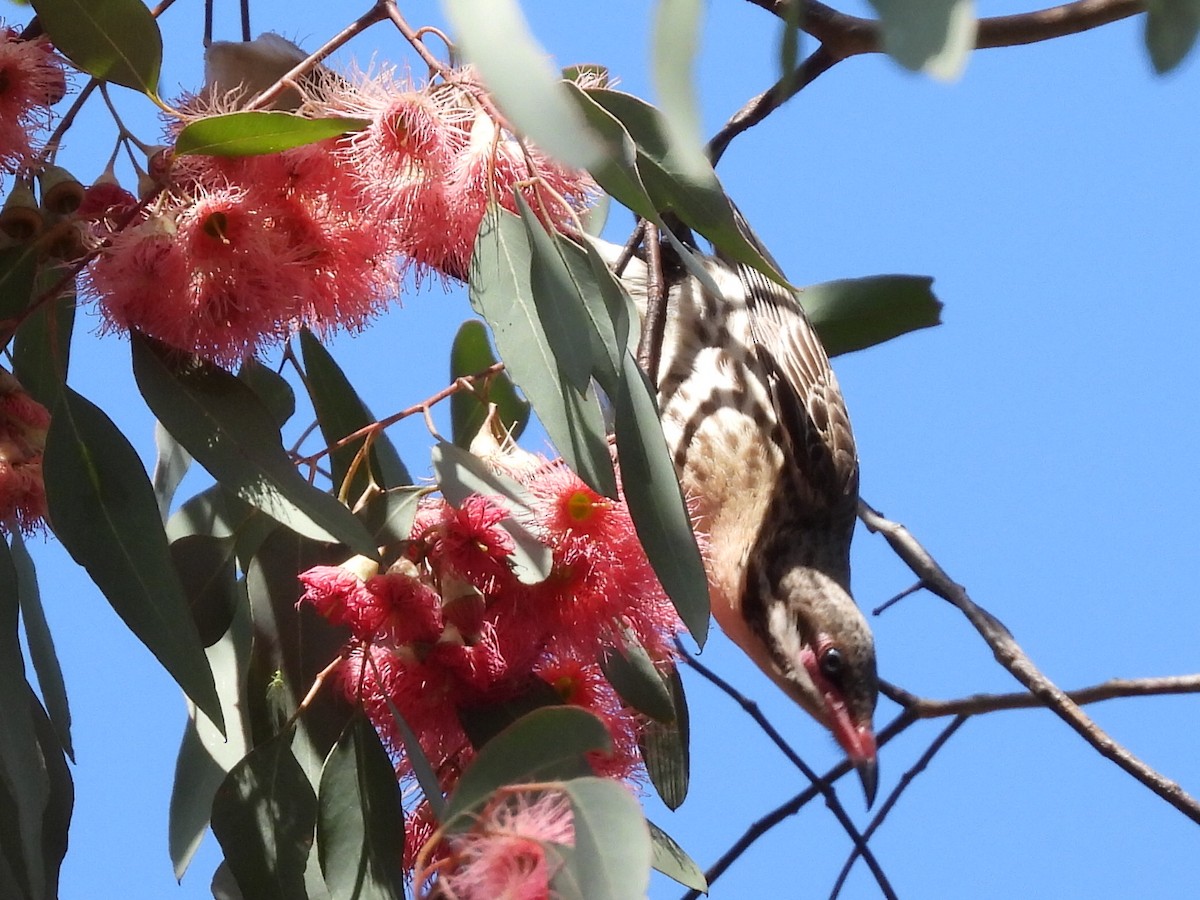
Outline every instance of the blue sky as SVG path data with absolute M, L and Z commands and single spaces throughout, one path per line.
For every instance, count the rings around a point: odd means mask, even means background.
M 1041 668 L 1065 687 L 1199 669 L 1200 607 L 1195 575 L 1200 537 L 1200 432 L 1197 428 L 1200 159 L 1200 64 L 1194 58 L 1166 79 L 1152 75 L 1135 20 L 1049 44 L 977 53 L 960 81 L 947 85 L 907 74 L 883 58 L 855 58 L 835 68 L 765 123 L 734 142 L 718 169 L 724 183 L 792 280 L 798 283 L 891 272 L 933 275 L 946 324 L 835 361 L 859 442 L 864 498 L 908 526 L 974 598 L 1004 620 Z M 1183 896 L 1194 889 L 1195 826 L 1099 756 L 1047 711 L 993 714 L 967 723 L 908 791 L 871 844 L 901 897 Z M 211 838 L 178 888 L 166 852 L 167 804 L 184 709 L 176 688 L 59 547 L 35 538 L 32 545 L 75 716 L 77 802 L 62 897 L 205 898 L 217 856 Z M 692 708 L 694 765 L 691 797 L 677 814 L 649 805 L 650 815 L 706 867 L 751 823 L 806 784 L 738 709 L 699 679 L 685 677 Z M 332 348 L 378 416 L 402 408 L 446 385 L 449 338 L 469 311 L 463 296 L 436 287 L 412 294 L 361 336 L 339 338 Z M 922 696 L 945 697 L 1018 688 L 958 613 L 930 595 L 916 594 L 874 621 L 883 676 Z M 814 804 L 770 833 L 713 887 L 714 898 L 825 896 L 850 844 L 822 804 Z M 602 4 L 530 3 L 533 28 L 559 63 L 603 62 L 630 92 L 649 97 L 647 5 L 626 0 Z M 776 76 L 776 22 L 748 3 L 711 3 L 699 84 L 708 133 Z M 1089 710 L 1116 739 L 1194 792 L 1200 790 L 1196 697 L 1112 701 Z M 114 416 L 150 464 L 153 424 L 131 381 L 126 341 L 95 336 L 98 318 L 83 314 L 73 362 L 72 385 Z M 839 758 L 831 740 L 717 635 L 702 658 L 756 700 L 809 763 L 821 771 Z M 880 539 L 860 532 L 854 548 L 854 593 L 870 609 L 913 581 Z M 200 4 L 182 4 L 163 19 L 169 55 L 163 84 L 191 89 L 200 79 Z M 254 30 L 274 30 L 314 48 L 356 12 L 343 5 L 298 17 L 295 4 L 256 3 Z M 72 133 L 66 158 L 85 181 L 101 169 L 112 130 L 96 115 Z M 912 729 L 881 754 L 882 796 L 943 723 Z M 381 27 L 351 46 L 355 56 L 411 61 L 395 33 Z M 410 469 L 424 471 L 430 445 L 422 424 L 408 422 L 394 432 Z M 441 24 L 436 4 L 410 3 L 404 9 L 414 24 Z M 843 897 L 879 896 L 860 863 Z M 847 782 L 843 801 L 858 822 L 868 822 L 855 784 Z M 235 9 L 220 10 L 218 37 L 236 37 Z M 621 241 L 632 222 L 614 212 L 608 235 Z M 658 879 L 651 897 L 674 898 L 683 892 Z M 1019 11 L 1015 3 L 991 3 L 984 14 Z M 145 115 L 141 135 L 154 139 L 159 127 Z M 885 700 L 878 724 L 896 712 Z

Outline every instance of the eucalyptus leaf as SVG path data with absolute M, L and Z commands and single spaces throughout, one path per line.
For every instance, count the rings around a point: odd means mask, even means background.
M 224 726 L 212 676 L 172 562 L 153 490 L 136 452 L 107 416 L 83 397 L 64 386 L 61 402 L 55 408 L 47 437 L 43 465 L 49 517 L 53 530 L 76 562 L 82 565 L 132 632 L 146 645 L 193 701 L 220 726 Z
M 470 281 L 470 303 L 490 324 L 501 356 L 513 378 L 533 404 L 534 409 L 559 453 L 590 487 L 607 496 L 615 496 L 616 486 L 604 429 L 603 416 L 593 390 L 578 391 L 564 378 L 539 318 L 529 279 L 531 250 L 527 234 L 519 218 L 493 205 L 482 223 L 473 254 Z
M 421 498 L 429 493 L 430 489 L 413 486 L 394 488 L 385 491 L 373 486 L 368 489 L 358 514 L 377 543 L 382 546 L 410 540 L 412 528 Z
M 162 427 L 161 423 L 155 422 L 156 463 L 152 476 L 152 484 L 159 508 L 160 514 L 164 522 L 168 520 L 174 495 L 190 466 L 192 459 L 185 449 Z
M 591 713 L 578 707 L 560 706 L 539 708 L 524 716 L 485 745 L 461 777 L 446 807 L 443 824 L 452 829 L 470 827 L 469 813 L 477 810 L 495 790 L 506 785 L 578 777 L 592 772 L 585 755 L 592 751 L 611 752 L 611 738 L 605 725 Z
M 249 386 L 271 413 L 272 419 L 281 428 L 292 418 L 296 410 L 295 393 L 285 377 L 252 358 L 243 363 L 237 374 L 238 378 Z
M 241 594 L 238 588 L 235 567 L 235 541 L 232 536 L 221 538 L 199 534 L 182 537 L 170 544 L 171 555 L 188 600 L 192 618 L 196 625 L 202 643 L 206 648 L 217 642 L 228 630 Z
M 162 40 L 157 23 L 147 7 L 139 0 L 31 0 L 38 18 L 56 49 L 82 70 L 97 78 L 137 90 L 152 97 L 156 96 L 162 57 Z
M 603 151 L 578 111 L 568 100 L 558 73 L 550 63 L 546 52 L 533 37 L 517 0 L 443 0 L 442 6 L 456 33 L 458 49 L 475 66 L 506 116 L 520 132 L 532 138 L 542 150 L 569 166 L 585 168 L 595 163 Z
M 632 355 L 626 352 L 620 390 L 615 398 L 616 441 L 627 505 L 640 541 L 662 585 L 697 644 L 703 647 L 708 632 L 710 611 L 707 577 L 691 525 L 690 518 L 661 429 L 657 407 L 650 387 Z
M 891 57 L 908 69 L 925 72 L 943 80 L 952 80 L 960 75 L 975 44 L 977 25 L 973 0 L 869 0 L 880 16 L 883 33 L 884 48 Z
M 57 403 L 61 387 L 66 382 L 70 356 L 70 347 L 75 319 L 76 299 L 73 288 L 68 288 L 61 296 L 42 304 L 28 315 L 17 329 L 13 347 L 13 373 L 32 397 L 50 409 Z M 39 275 L 38 286 L 52 287 L 60 278 L 60 269 L 48 268 Z
M 59 897 L 59 875 L 68 845 L 68 836 L 74 805 L 74 788 L 72 776 L 54 727 L 30 690 L 29 698 L 42 759 L 42 768 L 46 773 L 50 789 L 42 819 L 41 852 L 44 868 L 44 880 L 47 897 Z
M 943 304 L 936 298 L 931 289 L 933 278 L 907 275 L 882 275 L 863 278 L 840 280 L 810 286 L 799 292 L 799 299 L 830 357 L 869 347 L 909 332 L 938 325 Z
M 683 167 L 695 177 L 704 177 L 711 168 L 702 136 L 702 123 L 696 91 L 695 63 L 699 50 L 706 4 L 700 0 L 659 0 L 654 19 L 653 37 L 654 51 L 652 55 L 654 83 L 660 103 L 666 131 L 669 136 L 673 150 Z
M 676 669 L 672 669 L 665 677 L 675 718 L 672 722 L 649 721 L 639 736 L 639 746 L 650 780 L 663 803 L 671 810 L 679 808 L 686 798 L 690 783 L 690 718 L 682 681 Z
M 54 732 L 65 753 L 74 761 L 71 733 L 71 717 L 63 674 L 41 600 L 34 563 L 18 530 L 13 530 L 10 537 L 12 558 L 15 569 L 20 610 L 30 657 Z
M 654 720 L 667 723 L 674 721 L 675 712 L 670 691 L 645 649 L 632 631 L 625 628 L 622 634 L 622 645 L 607 652 L 600 663 L 607 679 L 625 703 Z
M 283 732 L 253 750 L 234 767 L 216 792 L 213 803 L 212 828 L 224 852 L 226 861 L 242 893 L 257 900 L 293 900 L 307 896 L 304 886 L 304 872 L 312 845 L 317 817 L 317 798 L 303 770 L 291 751 L 290 733 Z
M 702 870 L 672 837 L 652 822 L 648 821 L 652 846 L 652 864 L 654 869 L 690 889 L 708 894 L 708 882 Z
M 272 154 L 362 130 L 370 124 L 370 120 L 344 117 L 306 118 L 282 111 L 242 111 L 207 117 L 188 123 L 176 137 L 175 152 L 180 155 L 203 155 L 237 157 Z
M 1178 66 L 1195 45 L 1197 35 L 1200 30 L 1200 0 L 1148 0 L 1144 39 L 1155 71 L 1163 75 Z
M 0 248 L 0 321 L 18 318 L 25 312 L 34 296 L 34 290 L 37 273 L 37 248 L 35 243 L 29 242 Z
M 363 525 L 337 500 L 307 482 L 289 458 L 269 413 L 253 390 L 233 375 L 210 363 L 183 359 L 145 336 L 132 334 L 134 373 L 143 396 L 161 423 L 222 486 L 282 524 L 309 538 L 341 542 L 362 554 L 374 556 L 377 548 Z
M 349 485 L 345 483 L 366 438 L 360 438 L 341 447 L 334 446 L 349 435 L 376 422 L 376 418 L 361 400 L 340 367 L 312 332 L 305 328 L 299 335 L 306 376 L 305 383 L 318 420 L 322 436 L 331 450 L 330 456 L 334 485 L 342 495 L 352 502 L 361 497 L 372 481 L 384 489 L 412 483 L 411 477 L 386 433 L 380 431 L 373 439 L 365 459 L 358 464 Z
M 0 810 L 12 831 L 12 841 L 4 840 L 5 849 L 17 872 L 23 874 L 30 896 L 44 896 L 44 869 L 41 838 L 44 812 L 50 793 L 49 781 L 44 768 L 31 708 L 31 690 L 26 680 L 18 630 L 19 614 L 17 572 L 7 545 L 0 541 L 0 723 L 0 780 L 7 788 L 6 793 L 11 805 Z
M 610 779 L 584 776 L 567 782 L 564 786 L 572 805 L 575 842 L 570 862 L 579 884 L 586 887 L 588 900 L 627 900 L 646 896 L 649 884 L 652 856 L 650 831 L 637 800 L 625 786 Z
M 499 421 L 514 440 L 520 437 L 528 421 L 531 409 L 529 402 L 520 397 L 507 373 L 502 371 L 490 376 L 484 384 L 476 383 L 473 391 L 459 390 L 450 397 L 452 433 L 455 444 L 466 449 L 485 422 L 489 404 L 495 404 Z M 456 335 L 451 349 L 450 368 L 451 380 L 485 371 L 497 362 L 488 339 L 486 326 L 478 320 L 470 319 L 463 322 Z
M 437 821 L 444 822 L 445 801 L 440 784 L 432 764 L 421 746 L 417 737 L 399 711 L 390 697 L 385 694 L 384 700 L 401 739 L 406 757 L 419 786 Z M 368 657 L 377 681 L 382 678 L 372 658 Z
M 403 878 L 404 817 L 399 786 L 391 761 L 369 719 L 359 710 L 355 714 L 325 761 L 320 783 L 317 831 L 319 860 L 327 888 L 336 900 L 404 900 Z
M 215 680 L 226 724 L 227 736 L 220 733 L 206 716 L 188 703 L 189 718 L 185 727 L 177 757 L 169 811 L 168 845 L 176 879 L 182 879 L 209 826 L 214 796 L 227 774 L 251 749 L 251 740 L 244 712 L 247 674 L 253 637 L 248 598 L 241 589 L 230 627 L 206 652 Z

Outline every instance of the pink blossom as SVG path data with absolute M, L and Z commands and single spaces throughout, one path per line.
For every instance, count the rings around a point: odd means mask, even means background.
M 0 25 L 0 166 L 9 171 L 17 171 L 30 163 L 35 149 L 34 132 L 48 125 L 50 117 L 49 107 L 62 98 L 66 86 L 63 62 L 44 39 L 22 40 L 13 29 Z
M 551 881 L 559 863 L 547 853 L 546 844 L 574 845 L 573 815 L 569 800 L 561 793 L 549 792 L 532 795 L 528 792 L 504 792 L 488 804 L 471 831 L 451 837 L 447 859 L 437 880 L 438 896 L 445 895 L 464 900 L 549 900 L 553 895 Z
M 42 471 L 42 460 L 50 418 L 48 411 L 28 395 L 12 375 L 0 368 L 0 527 L 9 528 L 14 521 L 22 531 L 29 531 L 46 516 L 47 510 Z

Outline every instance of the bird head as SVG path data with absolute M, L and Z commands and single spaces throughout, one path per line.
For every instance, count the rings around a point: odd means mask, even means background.
M 873 719 L 879 689 L 873 636 L 861 611 L 841 584 L 818 571 L 806 568 L 785 573 L 767 599 L 764 638 L 776 669 L 776 681 L 812 715 L 828 728 L 858 771 L 869 806 L 873 802 L 877 785 L 877 758 Z

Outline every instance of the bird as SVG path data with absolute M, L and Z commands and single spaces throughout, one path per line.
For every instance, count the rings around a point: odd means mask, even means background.
M 709 549 L 706 561 L 714 617 L 726 635 L 791 698 L 830 731 L 857 770 L 870 807 L 878 785 L 877 747 L 872 722 L 879 690 L 874 640 L 868 623 L 850 593 L 849 553 L 858 503 L 859 467 L 855 441 L 843 396 L 825 350 L 795 293 L 752 267 L 716 255 L 692 254 L 708 277 L 701 279 L 664 245 L 662 274 L 667 290 L 666 320 L 656 385 L 663 432 L 685 495 L 694 503 L 697 531 L 705 533 Z M 647 264 L 635 255 L 620 276 L 644 315 L 647 294 Z

